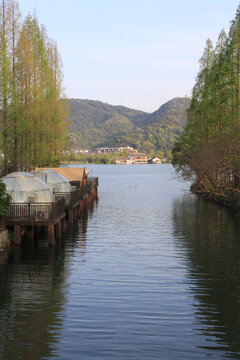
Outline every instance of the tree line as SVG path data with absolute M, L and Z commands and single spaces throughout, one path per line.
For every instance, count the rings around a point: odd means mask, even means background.
M 240 5 L 237 10 L 235 18 L 231 23 L 230 29 L 228 34 L 222 29 L 215 47 L 210 39 L 207 40 L 205 49 L 200 61 L 200 69 L 192 93 L 191 103 L 187 113 L 187 124 L 183 132 L 173 148 L 173 163 L 182 174 L 188 176 L 194 176 L 196 180 L 196 184 L 200 185 L 200 190 L 206 192 L 218 194 L 222 196 L 234 196 L 239 192 L 240 178 Z
M 63 94 L 61 62 L 56 43 L 48 37 L 44 26 L 40 26 L 36 15 L 29 15 L 23 20 L 16 0 L 1 0 L 0 9 L 0 125 L 1 129 L 0 142 L 0 148 L 3 165 L 2 170 L 3 174 L 19 170 L 30 170 L 38 166 L 54 165 L 59 162 L 59 152 L 64 147 L 66 128 L 66 121 L 68 111 L 66 103 L 62 100 Z

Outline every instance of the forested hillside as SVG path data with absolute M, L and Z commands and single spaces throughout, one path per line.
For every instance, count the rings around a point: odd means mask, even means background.
M 177 137 L 181 132 L 186 122 L 186 110 L 189 106 L 191 100 L 187 98 L 176 98 L 161 106 L 158 110 L 151 114 L 121 106 L 115 106 L 96 101 L 86 100 L 70 99 L 69 104 L 71 111 L 71 116 L 72 125 L 69 137 L 71 147 L 92 149 L 102 146 L 127 145 L 136 147 L 140 150 L 144 150 L 148 152 L 154 151 L 171 149 L 174 142 Z
M 147 115 L 146 125 L 141 127 L 118 139 L 118 145 L 124 141 L 141 150 L 145 150 L 147 152 L 162 151 L 171 150 L 176 140 L 181 133 L 186 123 L 187 118 L 186 111 L 190 104 L 190 99 L 186 98 L 176 98 L 163 105 L 155 112 Z
M 223 30 L 220 34 L 217 43 L 214 49 L 211 40 L 207 40 L 206 46 L 202 57 L 200 60 L 200 70 L 198 74 L 196 83 L 194 87 L 190 109 L 188 111 L 188 120 L 187 125 L 179 140 L 174 147 L 174 163 L 185 175 L 189 175 L 193 174 L 196 180 L 195 190 L 204 193 L 209 197 L 221 198 L 226 202 L 230 199 L 240 206 L 240 200 L 239 198 L 240 188 L 240 79 L 240 8 L 239 6 L 234 20 L 231 24 L 230 30 L 228 36 Z

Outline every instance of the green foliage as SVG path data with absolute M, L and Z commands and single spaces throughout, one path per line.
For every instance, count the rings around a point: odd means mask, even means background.
M 72 129 L 68 137 L 69 142 L 73 148 L 78 148 L 92 149 L 103 146 L 116 146 L 129 145 L 134 147 L 149 154 L 153 154 L 159 150 L 163 151 L 170 150 L 181 132 L 186 122 L 186 110 L 189 106 L 191 100 L 187 98 L 176 98 L 161 106 L 158 110 L 151 114 L 129 109 L 121 106 L 114 106 L 102 103 L 98 101 L 82 100 L 76 100 L 70 99 L 69 103 L 71 110 Z
M 61 63 L 56 43 L 47 37 L 45 29 L 39 25 L 38 20 L 35 15 L 28 15 L 22 23 L 17 1 L 5 0 L 0 3 L 0 125 L 1 129 L 0 142 L 0 149 L 4 156 L 3 173 L 6 174 L 12 171 L 23 170 L 30 170 L 37 166 L 59 164 L 61 150 L 65 147 L 66 124 L 65 120 L 68 114 L 66 103 L 63 99 Z
M 129 109 L 125 107 L 121 106 L 115 106 L 100 102 L 100 101 L 87 100 L 75 99 L 69 99 L 70 115 L 72 127 L 70 131 L 72 133 L 78 133 L 87 128 L 92 128 L 101 129 L 105 122 L 113 117 L 117 115 L 129 120 L 133 125 L 140 125 L 145 123 L 145 117 L 146 113 L 136 110 Z
M 4 216 L 7 215 L 8 211 L 8 208 L 10 204 L 11 200 L 11 195 L 6 192 L 6 188 L 5 184 L 1 181 L 0 182 L 0 216 Z
M 200 61 L 200 68 L 192 94 L 192 98 L 190 107 L 188 111 L 188 120 L 185 128 L 173 149 L 173 164 L 185 175 L 190 176 L 194 175 L 198 183 L 201 183 L 206 192 L 217 192 L 219 196 L 225 196 L 226 192 L 237 193 L 236 187 L 240 187 L 240 80 L 240 8 L 238 8 L 235 18 L 231 25 L 228 37 L 223 30 L 219 36 L 215 49 L 210 40 L 207 40 L 203 55 Z

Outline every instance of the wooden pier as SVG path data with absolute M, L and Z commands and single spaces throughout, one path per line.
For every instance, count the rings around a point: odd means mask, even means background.
M 72 224 L 76 218 L 77 213 L 77 209 L 79 205 L 79 193 L 78 189 L 72 189 L 72 191 L 67 193 L 65 192 L 54 192 L 54 195 L 58 198 L 64 198 L 65 200 L 65 209 L 67 213 L 68 217 L 68 221 Z
M 21 244 L 21 232 L 24 228 L 27 232 L 28 237 L 34 238 L 34 234 L 38 233 L 40 227 L 48 227 L 48 241 L 49 245 L 54 244 L 54 239 L 55 237 L 60 239 L 62 234 L 65 230 L 65 216 L 67 215 L 69 224 L 72 224 L 76 219 L 78 214 L 87 209 L 89 204 L 97 198 L 98 177 L 87 177 L 85 170 L 85 168 L 43 168 L 57 171 L 67 179 L 72 187 L 72 191 L 68 193 L 54 192 L 55 200 L 53 203 L 11 203 L 9 207 L 9 211 L 6 217 L 6 226 L 14 228 L 14 242 L 17 246 Z
M 6 221 L 7 227 L 14 227 L 14 244 L 21 244 L 21 228 L 27 228 L 28 234 L 32 238 L 34 235 L 34 231 L 36 232 L 40 226 L 48 226 L 48 243 L 53 245 L 54 241 L 55 232 L 56 230 L 56 237 L 61 239 L 61 234 L 64 229 L 65 225 L 65 202 L 64 198 L 59 198 L 53 203 L 11 203 L 9 207 L 9 211 L 6 217 Z
M 88 177 L 85 168 L 38 168 L 35 170 L 41 170 L 45 169 L 53 170 L 64 176 L 68 180 L 71 185 L 73 189 L 78 189 L 78 205 L 77 209 L 81 211 L 88 207 L 88 206 L 93 200 L 97 199 L 98 194 L 97 190 L 98 186 L 98 177 Z

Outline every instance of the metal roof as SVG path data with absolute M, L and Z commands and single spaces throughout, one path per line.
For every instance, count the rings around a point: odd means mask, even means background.
M 53 170 L 64 176 L 68 181 L 82 181 L 84 176 L 86 173 L 85 167 L 79 168 L 81 167 L 75 168 L 36 168 L 36 171 L 41 170 Z

